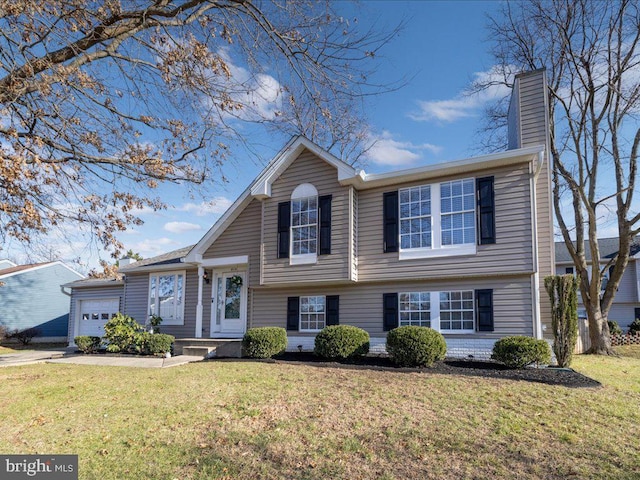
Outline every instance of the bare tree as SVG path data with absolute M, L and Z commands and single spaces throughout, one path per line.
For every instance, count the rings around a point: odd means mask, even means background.
M 333 2 L 310 0 L 135 0 L 124 2 L 116 0 L 0 0 L 0 240 L 11 236 L 27 243 L 54 227 L 71 221 L 90 226 L 99 244 L 111 248 L 115 258 L 122 247 L 116 236 L 129 225 L 141 223 L 135 212 L 143 207 L 162 208 L 165 204 L 152 193 L 160 181 L 195 185 L 223 179 L 220 169 L 224 162 L 251 147 L 245 127 L 248 122 L 291 134 L 302 133 L 327 148 L 356 156 L 364 131 L 362 97 L 381 90 L 368 82 L 379 50 L 397 31 L 366 31 L 336 14 Z
M 550 153 L 553 164 L 553 191 L 555 216 L 566 245 L 575 265 L 581 294 L 588 316 L 592 353 L 609 355 L 612 351 L 607 317 L 622 276 L 627 265 L 634 236 L 640 232 L 640 214 L 634 204 L 634 196 L 638 174 L 637 164 L 640 133 L 637 120 L 640 107 L 640 58 L 638 47 L 640 36 L 640 13 L 638 3 L 628 0 L 600 2 L 585 0 L 533 0 L 528 2 L 506 3 L 500 15 L 491 19 L 490 29 L 495 45 L 494 53 L 500 73 L 494 81 L 503 82 L 515 71 L 545 68 L 548 78 L 548 101 L 550 112 Z M 599 264 L 598 225 L 609 208 L 616 210 L 619 244 L 618 253 L 604 264 Z M 592 261 L 588 261 L 584 245 L 590 248 Z M 473 88 L 486 88 L 490 82 Z M 602 282 L 608 272 L 609 283 Z

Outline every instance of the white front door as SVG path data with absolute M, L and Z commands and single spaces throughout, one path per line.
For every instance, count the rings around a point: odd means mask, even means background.
M 215 275 L 212 296 L 212 305 L 211 336 L 240 336 L 244 334 L 246 327 L 247 297 L 246 272 L 222 272 Z

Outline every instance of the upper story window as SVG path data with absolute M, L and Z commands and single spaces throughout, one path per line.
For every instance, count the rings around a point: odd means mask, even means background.
M 149 316 L 156 315 L 162 317 L 162 325 L 184 325 L 184 319 L 185 271 L 179 272 L 171 272 L 151 273 L 149 279 Z
M 278 203 L 278 223 L 277 254 L 278 258 L 289 258 L 290 265 L 316 263 L 318 255 L 331 255 L 331 215 L 332 195 L 318 196 L 318 192 L 313 185 L 306 183 L 296 187 L 292 193 L 290 201 Z
M 440 187 L 441 211 L 441 223 L 442 245 L 452 245 L 475 244 L 475 191 L 473 178 L 442 183 Z
M 415 248 L 431 247 L 432 243 L 431 208 L 431 191 L 430 186 L 426 186 L 409 188 L 400 190 L 400 243 L 402 249 Z
M 395 197 L 397 204 L 393 204 L 395 192 L 385 194 L 384 218 L 385 238 L 385 251 L 399 251 L 399 259 L 411 259 L 438 256 L 472 254 L 476 253 L 476 183 L 474 179 L 464 179 L 400 189 Z M 397 214 L 398 221 L 388 219 Z M 493 209 L 490 210 L 490 219 L 493 220 Z M 493 195 L 492 178 L 491 180 L 491 195 Z M 398 246 L 389 249 L 389 244 Z M 392 238 L 396 234 L 396 239 Z
M 293 192 L 291 198 L 291 259 L 292 263 L 314 263 L 317 259 L 318 223 L 318 196 L 316 188 L 310 184 L 300 184 Z

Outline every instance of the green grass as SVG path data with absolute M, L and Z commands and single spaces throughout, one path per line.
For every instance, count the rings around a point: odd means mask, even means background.
M 640 360 L 640 345 L 628 345 L 624 346 L 613 347 L 617 353 L 622 356 L 635 358 Z
M 0 451 L 4 453 L 79 453 L 81 479 L 375 479 L 433 478 L 630 479 L 640 477 L 637 428 L 640 423 L 640 360 L 632 358 L 576 356 L 573 367 L 603 383 L 602 389 L 572 389 L 525 382 L 437 374 L 358 370 L 253 362 L 207 362 L 160 370 L 44 364 L 0 369 L 0 429 Z

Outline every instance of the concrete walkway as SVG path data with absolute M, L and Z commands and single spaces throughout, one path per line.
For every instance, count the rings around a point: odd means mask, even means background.
M 51 359 L 60 358 L 64 356 L 66 349 L 52 349 L 50 350 L 38 350 L 26 351 L 17 353 L 5 354 L 0 355 L 0 367 L 5 366 L 25 365 L 26 364 L 40 363 Z
M 88 355 L 65 354 L 65 349 L 53 350 L 30 351 L 22 353 L 8 354 L 0 355 L 0 367 L 9 366 L 17 366 L 44 362 L 53 363 L 106 366 L 117 366 L 147 368 L 166 368 L 203 360 L 201 356 L 191 356 L 181 355 L 169 358 L 128 356 Z

